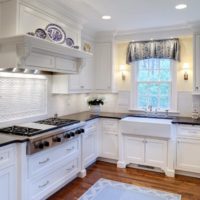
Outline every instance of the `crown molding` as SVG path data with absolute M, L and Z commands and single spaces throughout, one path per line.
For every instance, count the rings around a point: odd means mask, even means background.
M 56 1 L 51 1 L 47 3 L 46 1 L 42 0 L 19 0 L 21 3 L 30 7 L 36 8 L 44 11 L 49 14 L 54 16 L 57 18 L 63 19 L 65 22 L 67 24 L 74 28 L 82 30 L 83 28 L 83 24 L 87 23 L 85 22 L 87 21 L 83 18 L 78 16 L 71 10 L 67 8 L 62 7 L 61 5 L 56 3 Z

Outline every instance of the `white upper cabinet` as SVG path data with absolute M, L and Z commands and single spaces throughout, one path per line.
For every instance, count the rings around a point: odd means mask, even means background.
M 113 89 L 113 44 L 112 42 L 109 42 L 105 43 L 97 43 L 95 47 L 95 88 L 97 92 L 103 92 L 112 91 Z
M 1 36 L 0 43 L 1 47 L 0 56 L 1 61 L 0 66 L 2 68 L 15 68 L 13 67 L 24 68 L 39 69 L 39 70 L 62 73 L 77 73 L 79 69 L 84 67 L 85 59 L 92 56 L 92 54 L 69 47 L 64 44 L 56 44 L 49 41 L 26 35 L 29 32 L 34 32 L 38 28 L 45 29 L 48 24 L 53 23 L 60 25 L 65 32 L 67 38 L 72 38 L 75 45 L 77 45 L 81 48 L 81 27 L 76 23 L 70 22 L 56 10 L 52 11 L 46 5 L 46 7 L 42 4 L 40 5 L 34 1 L 28 1 L 24 0 L 19 2 L 20 1 L 6 1 L 0 4 L 1 8 L 0 35 Z
M 195 34 L 193 39 L 194 41 L 194 51 L 193 56 L 194 54 L 193 58 L 194 56 L 194 93 L 199 93 L 200 95 L 200 32 L 199 34 Z

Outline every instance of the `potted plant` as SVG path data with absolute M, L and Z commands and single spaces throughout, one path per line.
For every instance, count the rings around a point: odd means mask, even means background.
M 100 106 L 103 105 L 104 105 L 104 98 L 96 97 L 89 97 L 87 101 L 88 104 L 91 112 L 94 113 L 99 113 L 100 111 Z

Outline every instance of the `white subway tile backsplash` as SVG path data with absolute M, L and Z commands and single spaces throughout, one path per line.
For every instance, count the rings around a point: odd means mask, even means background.
M 26 118 L 43 115 L 47 114 L 47 79 L 41 79 L 26 77 L 21 78 L 19 77 L 1 77 L 0 75 L 0 123 L 15 120 Z

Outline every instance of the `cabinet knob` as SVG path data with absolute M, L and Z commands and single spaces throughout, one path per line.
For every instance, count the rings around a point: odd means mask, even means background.
M 196 85 L 195 90 L 197 90 L 198 92 L 199 88 L 198 85 L 197 87 Z

